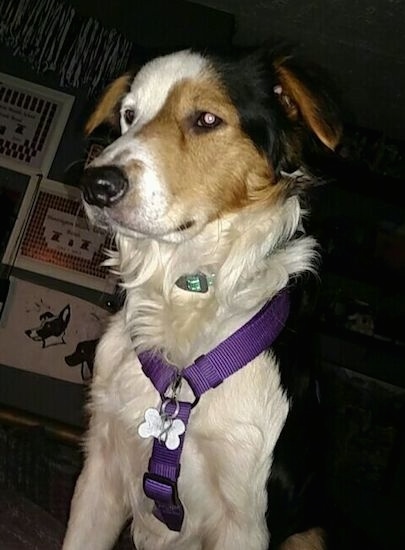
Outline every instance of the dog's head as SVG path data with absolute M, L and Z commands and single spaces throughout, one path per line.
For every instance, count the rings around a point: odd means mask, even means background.
M 312 72 L 303 68 L 292 58 L 263 50 L 233 61 L 214 58 L 189 51 L 184 51 L 157 58 L 148 63 L 134 76 L 124 75 L 110 85 L 87 124 L 86 130 L 89 135 L 104 123 L 116 129 L 119 135 L 85 171 L 82 180 L 85 203 L 90 217 L 97 223 L 129 236 L 145 236 L 169 242 L 179 242 L 199 233 L 208 223 L 235 211 L 271 204 L 292 194 L 293 178 L 284 177 L 286 172 L 305 171 L 308 153 L 315 148 L 333 150 L 339 141 L 340 131 L 335 106 Z
M 69 304 L 61 310 L 59 314 L 55 315 L 51 312 L 47 311 L 40 315 L 39 319 L 40 321 L 40 325 L 34 328 L 26 330 L 25 334 L 33 340 L 36 341 L 44 341 L 52 337 L 58 337 L 63 336 L 69 323 L 71 314 L 70 308 Z
M 82 341 L 78 343 L 74 352 L 66 356 L 65 357 L 65 363 L 70 367 L 74 367 L 80 364 L 82 368 L 81 369 L 82 379 L 86 381 L 92 376 L 94 367 L 94 363 L 96 348 L 100 339 L 94 339 L 90 340 Z M 85 375 L 85 366 L 88 370 L 88 376 Z

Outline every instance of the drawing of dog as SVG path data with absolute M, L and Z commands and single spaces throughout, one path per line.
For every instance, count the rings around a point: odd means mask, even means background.
M 78 343 L 74 352 L 64 357 L 66 364 L 70 367 L 74 367 L 80 364 L 81 366 L 81 377 L 84 382 L 90 380 L 93 374 L 95 350 L 98 343 L 100 339 L 94 339 L 82 341 Z
M 42 342 L 42 348 L 44 348 L 56 345 L 65 344 L 64 336 L 71 317 L 71 312 L 70 305 L 66 305 L 57 315 L 47 311 L 40 315 L 39 319 L 40 321 L 40 325 L 34 328 L 26 330 L 25 333 L 28 337 L 37 342 Z

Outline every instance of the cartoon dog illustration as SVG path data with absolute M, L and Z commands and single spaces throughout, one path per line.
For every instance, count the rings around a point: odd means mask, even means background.
M 73 367 L 81 364 L 81 376 L 83 381 L 87 381 L 92 378 L 94 363 L 94 359 L 96 347 L 100 339 L 90 340 L 82 341 L 78 343 L 74 352 L 66 356 L 65 357 L 65 362 L 69 367 Z
M 48 311 L 40 315 L 40 326 L 26 330 L 25 333 L 28 337 L 37 342 L 42 342 L 42 348 L 44 348 L 56 345 L 65 344 L 64 336 L 71 317 L 71 310 L 70 305 L 66 305 L 60 312 L 59 314 L 55 315 L 52 312 Z

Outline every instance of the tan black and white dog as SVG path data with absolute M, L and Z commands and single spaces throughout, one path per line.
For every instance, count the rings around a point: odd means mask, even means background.
M 287 293 L 301 273 L 315 270 L 316 241 L 302 232 L 302 195 L 316 179 L 310 163 L 314 151 L 334 151 L 341 135 L 335 107 L 316 75 L 289 56 L 262 50 L 230 61 L 186 50 L 151 60 L 135 75 L 124 75 L 109 86 L 86 126 L 89 134 L 104 124 L 116 129 L 118 136 L 85 171 L 82 183 L 86 210 L 92 222 L 114 233 L 117 247 L 107 262 L 119 275 L 127 292 L 123 309 L 113 317 L 98 347 L 90 401 L 91 421 L 86 440 L 86 461 L 75 491 L 63 550 L 111 549 L 124 523 L 131 517 L 136 550 L 265 550 L 270 549 L 319 550 L 325 548 L 316 501 L 316 390 L 301 345 L 292 339 L 296 335 L 288 326 L 282 331 L 290 307 Z

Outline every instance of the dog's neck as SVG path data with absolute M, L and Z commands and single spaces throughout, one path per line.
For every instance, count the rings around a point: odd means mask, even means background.
M 127 292 L 124 312 L 134 347 L 139 351 L 154 349 L 160 352 L 169 361 L 181 368 L 216 345 L 240 326 L 281 289 L 286 286 L 291 275 L 312 269 L 315 253 L 315 242 L 311 237 L 293 238 L 301 221 L 301 210 L 298 200 L 293 197 L 284 203 L 262 211 L 245 210 L 207 225 L 203 231 L 192 239 L 176 244 L 147 239 L 138 240 L 117 236 L 118 253 L 113 254 L 109 263 L 119 273 Z M 183 275 L 198 272 L 215 275 L 215 283 L 206 293 L 200 294 L 178 288 L 175 283 Z

